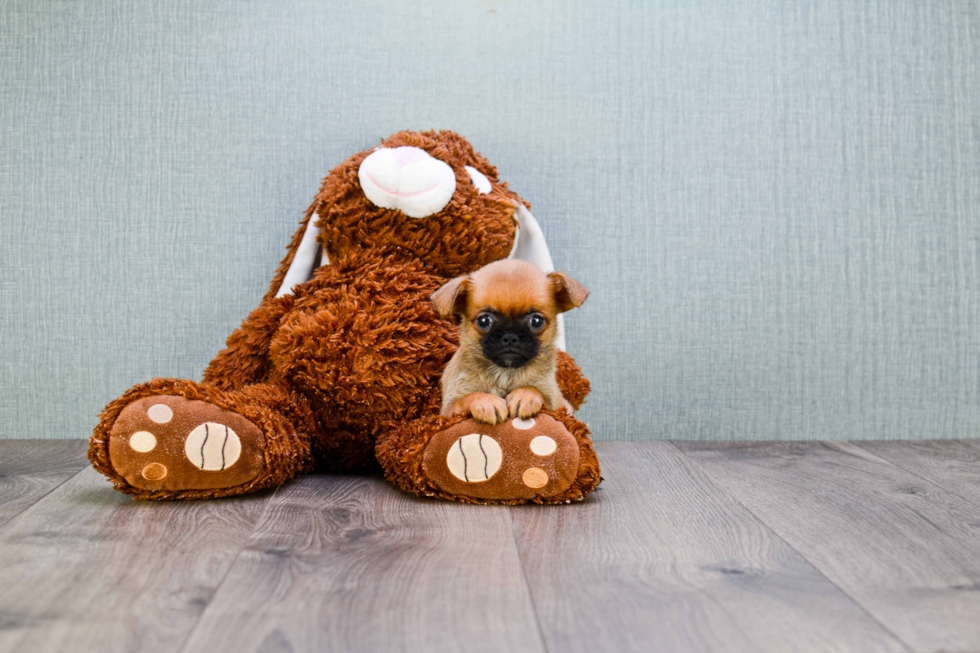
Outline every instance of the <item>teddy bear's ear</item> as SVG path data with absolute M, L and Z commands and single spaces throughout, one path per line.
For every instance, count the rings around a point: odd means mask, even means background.
M 518 259 L 530 262 L 547 274 L 554 272 L 554 264 L 542 230 L 537 221 L 526 206 L 520 202 L 516 202 L 516 210 L 515 214 L 518 224 L 515 246 L 508 258 Z M 566 347 L 563 316 L 559 313 L 556 317 L 557 335 L 555 344 L 558 349 L 564 351 Z
M 287 253 L 271 283 L 266 298 L 290 295 L 294 286 L 305 282 L 312 278 L 314 270 L 321 265 L 329 263 L 326 253 L 320 246 L 317 240 L 320 230 L 317 220 L 316 210 L 319 205 L 315 203 L 310 208 L 292 238 Z
M 519 227 L 516 236 L 516 243 L 509 257 L 530 262 L 547 274 L 554 271 L 554 265 L 543 233 L 539 224 L 529 210 L 520 202 L 516 202 L 516 217 Z

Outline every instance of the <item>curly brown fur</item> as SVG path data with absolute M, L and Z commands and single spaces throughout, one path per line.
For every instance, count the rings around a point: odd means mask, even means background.
M 329 172 L 290 243 L 266 295 L 207 368 L 203 384 L 162 378 L 137 386 L 107 406 L 92 436 L 90 454 L 94 467 L 114 480 L 119 489 L 143 498 L 199 498 L 239 494 L 277 483 L 312 469 L 348 471 L 378 468 L 374 443 L 394 428 L 423 432 L 440 407 L 439 376 L 456 349 L 458 326 L 436 314 L 427 297 L 450 279 L 510 255 L 515 237 L 515 201 L 529 205 L 497 178 L 497 170 L 454 132 L 397 133 L 381 143 L 384 147 L 416 146 L 447 163 L 456 175 L 456 189 L 445 208 L 424 219 L 408 218 L 399 211 L 377 207 L 364 196 L 358 178 L 358 166 L 372 152 L 371 148 L 351 157 Z M 269 442 L 265 473 L 244 486 L 205 491 L 145 492 L 126 486 L 112 467 L 104 441 L 115 419 L 127 404 L 153 394 L 171 394 L 200 399 L 237 412 L 259 426 Z M 311 280 L 294 286 L 292 295 L 275 298 L 311 220 L 320 227 L 318 242 L 331 263 L 316 270 Z M 559 351 L 556 359 L 558 384 L 573 407 L 581 403 L 589 385 L 571 359 Z M 479 194 L 465 169 L 468 164 L 482 172 L 492 184 L 490 193 Z
M 203 375 L 203 381 L 227 390 L 238 389 L 248 384 L 260 382 L 268 378 L 271 368 L 269 357 L 269 350 L 272 339 L 279 327 L 282 319 L 292 308 L 295 300 L 294 296 L 288 295 L 283 297 L 266 299 L 250 314 L 245 322 L 227 338 L 227 348 L 219 353 L 206 368 Z
M 322 230 L 319 239 L 332 261 L 338 256 L 354 249 L 381 247 L 395 247 L 407 258 L 421 261 L 433 267 L 448 278 L 469 272 L 495 260 L 506 258 L 512 247 L 515 233 L 514 202 L 522 200 L 497 179 L 497 171 L 461 137 L 449 131 L 431 132 L 401 132 L 383 141 L 380 146 L 392 148 L 406 146 L 418 147 L 450 165 L 455 173 L 457 189 L 447 207 L 438 213 L 421 220 L 409 217 L 396 210 L 380 208 L 372 204 L 361 189 L 358 177 L 358 169 L 371 150 L 356 155 L 335 168 L 326 178 L 314 204 Z M 485 195 L 478 193 L 471 181 L 465 165 L 476 167 L 490 180 L 494 191 Z
M 563 395 L 576 411 L 584 404 L 587 396 L 591 390 L 591 385 L 589 381 L 582 373 L 581 369 L 570 355 L 563 351 L 558 351 L 556 357 L 556 373 L 557 381 Z
M 275 381 L 311 399 L 326 422 L 358 434 L 360 448 L 370 452 L 386 421 L 412 419 L 437 410 L 432 390 L 455 347 L 456 326 L 439 318 L 427 298 L 443 280 L 419 261 L 406 261 L 388 249 L 352 251 L 317 271 L 314 279 L 298 287 L 293 310 L 283 317 L 270 345 L 269 356 Z
M 529 502 L 524 499 L 485 500 L 446 492 L 437 487 L 423 472 L 423 454 L 427 445 L 436 434 L 466 420 L 466 416 L 443 417 L 437 414 L 402 425 L 381 437 L 376 447 L 377 458 L 381 464 L 387 479 L 404 490 L 418 495 L 475 504 L 502 505 L 515 505 Z M 548 497 L 537 497 L 529 501 L 542 504 L 559 504 L 582 500 L 599 484 L 601 477 L 599 463 L 592 444 L 587 427 L 563 409 L 558 411 L 545 410 L 541 412 L 561 421 L 579 444 L 580 450 L 578 473 L 571 485 L 562 493 Z
M 135 386 L 106 406 L 100 415 L 100 421 L 90 440 L 88 458 L 95 468 L 112 480 L 116 489 L 140 499 L 153 499 L 157 500 L 213 498 L 243 494 L 279 484 L 311 470 L 310 445 L 305 433 L 315 430 L 309 410 L 301 397 L 290 396 L 274 386 L 262 385 L 248 386 L 237 392 L 227 392 L 213 386 L 178 379 L 155 379 L 150 382 Z M 204 401 L 238 413 L 258 426 L 265 436 L 265 468 L 259 476 L 242 485 L 214 490 L 148 491 L 130 486 L 113 468 L 109 454 L 109 434 L 116 419 L 125 407 L 141 397 L 172 395 Z
M 598 486 L 602 479 L 600 465 L 591 440 L 589 436 L 590 432 L 587 426 L 570 415 L 565 409 L 551 414 L 555 418 L 562 422 L 579 444 L 580 448 L 580 456 L 578 476 L 569 488 L 559 496 L 552 498 L 545 503 L 558 503 L 583 500 L 590 492 Z

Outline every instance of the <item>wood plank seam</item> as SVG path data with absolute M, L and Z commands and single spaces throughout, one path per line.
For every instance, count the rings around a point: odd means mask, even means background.
M 714 486 L 727 495 L 756 519 L 763 524 L 781 541 L 798 555 L 818 574 L 837 589 L 853 603 L 856 607 L 906 648 L 909 653 L 915 653 L 914 647 L 878 619 L 868 608 L 842 587 L 824 574 L 822 570 L 807 556 L 791 544 L 777 528 L 765 520 L 737 497 L 729 491 L 713 477 L 708 469 L 701 465 L 697 459 L 689 455 L 672 441 L 669 441 L 670 446 L 680 452 L 703 472 Z
M 973 499 L 965 495 L 959 490 L 953 487 L 949 487 L 935 478 L 923 475 L 921 472 L 900 463 L 890 456 L 863 446 L 861 441 L 850 441 L 849 444 L 861 449 L 869 454 L 922 480 L 962 499 L 965 501 L 972 503 Z
M 88 466 L 0 531 L 0 613 L 5 624 L 0 630 L 0 650 L 47 651 L 75 650 L 80 651 L 108 650 L 171 653 L 181 643 L 188 629 L 197 623 L 201 610 L 254 526 L 255 516 L 263 511 L 269 494 L 220 502 L 137 502 L 113 490 L 104 477 Z
M 609 486 L 579 505 L 542 510 L 535 507 L 512 508 L 514 526 L 529 582 L 535 587 L 538 612 L 549 644 L 567 651 L 804 651 L 882 651 L 908 653 L 908 646 L 893 636 L 759 520 L 667 442 L 608 442 L 596 444 Z M 831 629 L 824 615 L 836 618 Z
M 252 529 L 248 536 L 243 538 L 243 544 L 226 570 L 221 580 L 214 588 L 208 600 L 208 605 L 219 591 L 227 579 L 234 569 L 240 557 L 247 547 L 249 541 L 273 505 L 273 500 L 282 487 L 282 484 L 275 488 L 263 507 L 261 512 L 256 518 L 253 524 Z M 204 616 L 208 606 L 204 605 L 201 609 L 193 626 L 189 628 L 182 641 L 176 651 L 183 653 L 192 637 L 198 628 Z
M 517 541 L 517 536 L 512 515 L 513 507 L 509 507 L 507 514 L 508 521 L 510 525 L 514 550 L 521 572 L 521 577 L 529 596 L 535 624 L 538 632 L 539 639 L 541 646 L 545 653 L 550 653 L 541 623 L 539 615 L 538 608 L 533 589 L 528 580 L 524 560 L 520 552 L 520 548 Z
M 9 524 L 22 515 L 36 506 L 49 496 L 56 490 L 86 470 L 88 465 L 86 465 L 61 481 L 36 498 L 36 500 L 0 523 L 0 532 Z
M 513 537 L 505 506 L 478 507 L 414 497 L 398 490 L 375 475 L 340 475 L 311 474 L 284 486 L 204 612 L 183 651 L 348 650 L 456 651 L 463 649 L 488 652 L 500 650 L 542 652 L 530 601 L 521 579 L 516 552 L 507 548 Z

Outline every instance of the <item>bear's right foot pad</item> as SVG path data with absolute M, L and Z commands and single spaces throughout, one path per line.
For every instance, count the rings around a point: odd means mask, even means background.
M 518 418 L 493 426 L 467 419 L 437 434 L 426 447 L 423 459 L 423 472 L 428 479 L 441 490 L 450 494 L 492 501 L 531 500 L 559 495 L 570 487 L 579 471 L 580 446 L 562 423 L 544 413 L 526 420 Z
M 264 434 L 254 423 L 236 413 L 203 401 L 170 395 L 160 395 L 140 398 L 124 408 L 112 426 L 109 439 L 109 457 L 112 467 L 131 486 L 145 490 L 201 490 L 231 488 L 249 482 L 261 472 L 264 466 Z

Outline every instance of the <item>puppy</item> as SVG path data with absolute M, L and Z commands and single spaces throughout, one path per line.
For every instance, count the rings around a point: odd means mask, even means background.
M 557 315 L 581 305 L 590 293 L 587 288 L 562 271 L 546 274 L 529 262 L 511 259 L 494 262 L 470 274 L 452 279 L 432 294 L 431 300 L 443 318 L 455 314 L 461 316 L 459 348 L 446 367 L 441 380 L 442 398 L 442 416 L 471 415 L 478 420 L 492 425 L 512 417 L 530 418 L 544 407 L 554 410 L 565 407 L 571 412 L 572 408 L 562 395 L 557 383 L 554 342 L 558 334 Z

